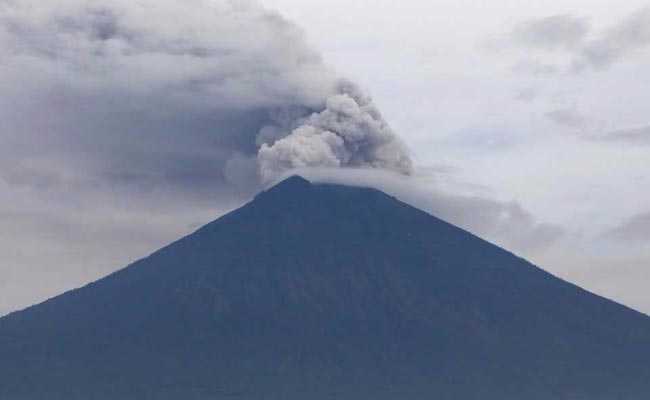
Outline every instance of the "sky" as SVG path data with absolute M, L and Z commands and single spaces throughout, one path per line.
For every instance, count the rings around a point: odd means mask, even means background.
M 24 307 L 113 272 L 248 201 L 255 193 L 296 170 L 315 180 L 374 186 L 503 246 L 560 277 L 650 314 L 650 121 L 648 113 L 650 72 L 650 3 L 630 0 L 623 5 L 603 0 L 528 1 L 411 1 L 267 0 L 238 2 L 199 0 L 130 1 L 63 0 L 55 7 L 35 0 L 0 0 L 0 91 L 0 309 L 0 315 Z

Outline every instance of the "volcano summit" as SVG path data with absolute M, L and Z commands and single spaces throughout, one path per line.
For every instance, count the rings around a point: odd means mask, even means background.
M 387 399 L 576 400 L 647 399 L 650 392 L 650 318 L 567 283 L 504 250 L 376 190 L 312 183 L 294 176 L 257 196 L 252 202 L 126 268 L 92 284 L 0 319 L 0 398 L 10 400 L 106 400 L 321 399 Z

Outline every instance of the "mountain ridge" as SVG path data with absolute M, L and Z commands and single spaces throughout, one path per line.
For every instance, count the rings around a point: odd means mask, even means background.
M 208 399 L 234 397 L 247 399 L 338 398 L 416 399 L 431 398 L 544 399 L 642 399 L 649 391 L 650 319 L 635 311 L 585 291 L 482 239 L 374 189 L 312 183 L 294 176 L 261 193 L 244 206 L 208 224 L 193 233 L 100 280 L 0 320 L 0 396 L 19 400 L 50 399 Z

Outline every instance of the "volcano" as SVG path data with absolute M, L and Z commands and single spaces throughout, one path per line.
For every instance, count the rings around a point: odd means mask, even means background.
M 453 400 L 646 399 L 650 396 L 650 318 L 559 279 L 520 258 L 469 233 L 374 189 L 312 183 L 294 176 L 261 193 L 249 203 L 130 266 L 96 282 L 0 319 L 0 400 L 198 400 L 231 399 Z

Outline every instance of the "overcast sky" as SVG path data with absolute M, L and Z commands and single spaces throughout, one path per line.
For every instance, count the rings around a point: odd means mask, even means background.
M 270 181 L 294 167 L 328 167 L 305 172 L 318 180 L 369 183 L 514 251 L 550 271 L 599 293 L 650 314 L 650 112 L 650 90 L 650 3 L 630 0 L 623 4 L 602 0 L 527 1 L 412 1 L 260 0 L 270 12 L 252 3 L 194 0 L 160 0 L 153 11 L 146 1 L 62 0 L 55 8 L 34 0 L 0 0 L 0 50 L 7 55 L 0 63 L 0 206 L 0 314 L 18 309 L 118 269 L 241 204 Z M 370 146 L 350 145 L 360 134 Z

